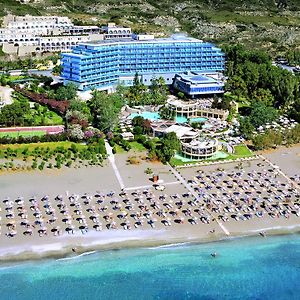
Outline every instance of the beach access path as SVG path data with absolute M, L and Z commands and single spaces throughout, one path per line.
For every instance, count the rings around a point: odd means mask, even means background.
M 167 165 L 169 166 L 171 171 L 174 175 L 179 181 L 179 182 L 183 184 L 188 191 L 194 196 L 196 200 L 200 201 L 200 199 L 198 195 L 193 189 L 186 181 L 179 172 L 175 169 L 169 164 Z M 231 234 L 230 233 L 224 225 L 220 220 L 216 220 L 218 225 L 227 236 Z M 207 212 L 213 217 L 211 213 L 208 210 Z
M 119 183 L 121 189 L 122 191 L 125 187 L 123 180 L 117 167 L 115 161 L 115 155 L 114 155 L 112 147 L 109 144 L 107 140 L 105 140 L 105 145 L 108 157 L 108 159 L 114 171 L 116 177 Z

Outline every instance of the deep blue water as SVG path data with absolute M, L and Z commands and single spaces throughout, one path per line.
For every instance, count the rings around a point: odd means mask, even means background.
M 200 245 L 180 245 L 176 247 L 130 249 L 100 252 L 74 259 L 60 260 L 48 260 L 0 266 L 0 300 L 13 299 L 31 300 L 38 299 L 78 299 L 82 300 L 87 299 L 300 299 L 300 235 L 295 235 L 261 238 L 247 238 Z M 212 252 L 218 252 L 217 258 L 210 257 Z

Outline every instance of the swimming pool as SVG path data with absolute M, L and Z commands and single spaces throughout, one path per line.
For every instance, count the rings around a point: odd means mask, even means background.
M 133 117 L 141 116 L 145 119 L 147 119 L 151 121 L 159 120 L 161 119 L 159 113 L 157 112 L 151 112 L 145 111 L 141 113 L 131 113 L 129 117 L 131 119 L 135 118 Z M 185 117 L 181 116 L 177 116 L 176 118 L 176 122 L 181 124 L 184 123 L 188 123 L 188 119 Z M 208 120 L 207 119 L 202 117 L 197 117 L 199 118 L 191 118 L 190 121 L 191 123 L 196 122 L 201 122 L 203 123 Z
M 159 113 L 157 112 L 152 112 L 144 111 L 146 112 L 138 113 L 131 113 L 129 117 L 131 119 L 132 119 L 138 116 L 142 116 L 145 119 L 151 120 L 151 121 L 155 120 L 159 120 L 160 118 Z
M 207 118 L 202 117 L 199 117 L 195 118 L 191 118 L 188 120 L 192 123 L 195 122 L 199 122 L 203 123 L 207 121 Z

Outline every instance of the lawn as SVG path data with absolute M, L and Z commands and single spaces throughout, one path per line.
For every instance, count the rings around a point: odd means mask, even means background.
M 131 142 L 130 143 L 131 149 L 136 151 L 141 152 L 146 151 L 146 148 L 141 144 L 135 141 Z
M 253 154 L 247 146 L 243 144 L 235 146 L 234 151 L 235 149 L 235 151 L 234 155 L 238 156 L 242 156 L 244 157 L 248 156 L 252 156 Z
M 40 105 L 38 104 L 34 104 L 34 105 L 30 110 L 30 114 L 25 115 L 25 120 L 29 121 L 33 126 L 50 125 L 61 125 L 64 123 L 63 118 L 56 113 L 52 111 L 51 111 L 45 106 Z
M 20 136 L 25 137 L 41 136 L 46 135 L 46 131 L 29 131 L 23 132 L 25 131 L 20 131 L 18 132 L 0 132 L 0 137 L 5 137 L 16 138 Z
M 131 146 L 131 150 L 138 152 L 143 152 L 147 150 L 143 145 L 135 141 L 131 141 L 133 142 L 129 142 L 130 146 Z M 123 147 L 119 146 L 121 145 L 116 144 L 114 147 L 116 151 L 117 154 L 127 153 L 126 152 Z
M 126 152 L 120 145 L 116 144 L 114 147 L 116 151 L 116 154 L 119 154 L 126 153 Z
M 177 158 L 173 157 L 170 162 L 171 165 L 174 166 L 182 166 L 188 164 L 195 164 L 200 162 L 202 161 L 194 161 L 184 162 L 181 160 Z
M 0 145 L 0 158 L 4 158 L 4 154 L 3 152 L 7 149 L 13 150 L 13 151 L 17 150 L 17 157 L 23 157 L 22 153 L 25 149 L 29 152 L 33 152 L 35 148 L 41 148 L 45 149 L 48 148 L 49 150 L 53 150 L 58 147 L 69 148 L 70 148 L 72 144 L 75 144 L 78 149 L 81 149 L 87 147 L 84 145 L 75 143 L 67 141 L 62 141 L 64 142 L 49 142 L 41 143 L 21 144 L 14 144 Z

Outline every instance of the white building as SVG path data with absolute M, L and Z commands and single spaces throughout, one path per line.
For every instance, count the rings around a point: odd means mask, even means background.
M 126 27 L 118 26 L 114 23 L 108 23 L 108 25 L 103 27 L 102 28 L 102 29 L 105 33 L 105 39 L 116 39 L 131 38 L 132 36 L 132 32 L 130 27 Z
M 104 35 L 101 33 L 101 29 L 97 26 L 75 26 L 68 17 L 50 16 L 15 16 L 9 15 L 4 17 L 3 24 L 3 28 L 0 28 L 0 45 L 2 45 L 4 52 L 8 54 L 14 54 L 21 56 L 36 52 L 49 52 L 70 51 L 72 46 L 74 46 L 80 42 L 91 42 L 104 39 Z

